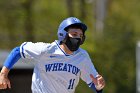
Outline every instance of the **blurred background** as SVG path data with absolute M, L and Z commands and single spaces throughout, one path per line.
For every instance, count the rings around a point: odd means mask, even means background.
M 59 25 L 62 20 L 68 17 L 73 16 L 77 17 L 82 21 L 88 26 L 88 30 L 86 33 L 86 41 L 81 47 L 88 51 L 95 66 L 99 73 L 105 78 L 106 82 L 106 86 L 104 89 L 104 93 L 136 93 L 136 49 L 137 43 L 140 39 L 140 1 L 138 0 L 0 0 L 0 66 L 1 68 L 4 61 L 11 50 L 15 47 L 26 41 L 39 42 L 52 42 L 57 39 L 57 30 Z M 18 62 L 19 65 L 16 64 L 9 74 L 12 85 L 12 90 L 0 90 L 0 93 L 31 93 L 30 86 L 31 88 L 32 65 L 24 64 L 20 64 L 23 62 Z M 83 81 L 81 81 L 76 90 L 75 93 L 94 93 Z

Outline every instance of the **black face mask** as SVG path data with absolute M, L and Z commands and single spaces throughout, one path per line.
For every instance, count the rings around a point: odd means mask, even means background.
M 68 36 L 66 42 L 65 43 L 69 49 L 70 51 L 74 51 L 78 50 L 79 47 L 81 43 L 81 39 L 79 38 L 73 38 Z

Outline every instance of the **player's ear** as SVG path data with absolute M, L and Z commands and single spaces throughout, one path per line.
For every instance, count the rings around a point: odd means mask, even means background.
M 82 45 L 84 42 L 86 38 L 86 37 L 87 36 L 83 35 L 80 45 Z
M 64 43 L 65 43 L 68 37 L 68 33 L 66 33 L 66 35 L 63 41 L 61 42 Z

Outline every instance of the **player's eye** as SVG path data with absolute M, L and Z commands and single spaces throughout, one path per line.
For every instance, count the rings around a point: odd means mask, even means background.
M 84 35 L 80 35 L 76 33 L 75 34 L 71 34 L 71 37 L 78 38 L 80 38 Z
M 77 37 L 79 36 L 75 33 L 73 34 L 72 35 L 72 36 Z
M 83 36 L 83 33 L 79 31 L 71 30 L 68 32 L 70 37 L 77 38 L 81 38 L 82 40 Z

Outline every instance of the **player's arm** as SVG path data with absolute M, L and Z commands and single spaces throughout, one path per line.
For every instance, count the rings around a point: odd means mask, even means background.
M 8 78 L 8 74 L 10 70 L 13 66 L 21 57 L 20 53 L 20 49 L 21 48 L 17 47 L 13 49 L 7 58 L 6 61 L 5 61 L 0 73 L 0 89 L 12 88 L 11 87 L 11 86 L 10 82 Z
M 98 93 L 102 93 L 103 89 L 105 86 L 105 82 L 104 78 L 100 75 L 97 75 L 95 78 L 91 73 L 90 76 L 91 80 L 92 78 L 92 83 L 89 84 L 89 86 L 90 88 Z

